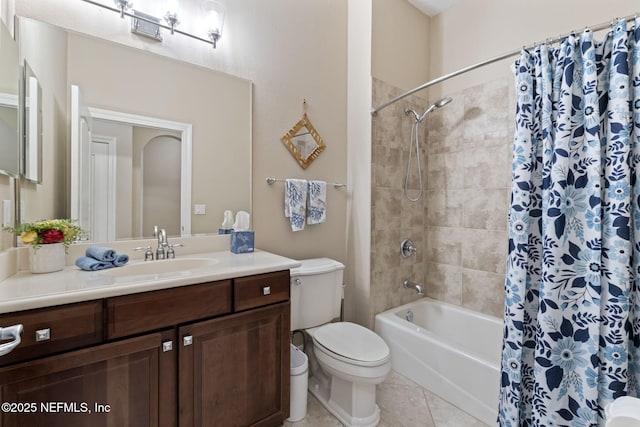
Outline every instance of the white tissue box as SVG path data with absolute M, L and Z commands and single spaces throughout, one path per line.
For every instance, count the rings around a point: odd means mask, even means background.
M 231 231 L 231 243 L 230 248 L 231 252 L 237 254 L 254 252 L 254 231 Z

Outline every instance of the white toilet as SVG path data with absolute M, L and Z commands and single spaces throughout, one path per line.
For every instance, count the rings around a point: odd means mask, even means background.
M 303 330 L 312 338 L 313 344 L 306 347 L 311 367 L 311 377 L 309 381 L 309 391 L 345 426 L 372 427 L 377 425 L 380 419 L 380 411 L 376 401 L 376 385 L 384 381 L 391 368 L 390 350 L 384 340 L 374 332 L 362 326 L 348 322 L 329 323 L 334 319 L 339 318 L 340 314 L 344 265 L 329 258 L 301 260 L 302 266 L 291 270 L 291 330 Z

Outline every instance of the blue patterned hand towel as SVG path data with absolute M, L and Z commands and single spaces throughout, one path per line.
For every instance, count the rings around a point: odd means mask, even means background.
M 114 267 L 116 266 L 111 262 L 101 261 L 89 256 L 82 256 L 76 260 L 75 264 L 83 270 L 90 271 L 96 271 Z
M 96 245 L 92 245 L 87 248 L 86 252 L 86 256 L 93 258 L 99 261 L 109 262 L 113 262 L 116 257 L 116 253 L 113 249 L 106 247 Z
M 292 231 L 299 231 L 304 229 L 306 212 L 307 189 L 308 185 L 306 180 L 296 179 L 286 179 L 285 184 L 285 198 L 284 205 L 285 217 L 290 218 L 291 227 Z
M 309 202 L 307 210 L 307 224 L 316 224 L 323 223 L 326 218 L 326 182 L 322 181 L 313 180 L 309 182 L 308 188 L 309 198 Z

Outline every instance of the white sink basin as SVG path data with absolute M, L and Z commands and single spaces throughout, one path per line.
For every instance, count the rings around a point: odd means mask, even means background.
M 146 275 L 154 275 L 176 273 L 187 273 L 193 270 L 216 266 L 218 259 L 200 258 L 178 258 L 166 260 L 150 261 L 141 263 L 126 265 L 122 267 L 114 268 L 101 271 L 104 275 L 118 277 Z

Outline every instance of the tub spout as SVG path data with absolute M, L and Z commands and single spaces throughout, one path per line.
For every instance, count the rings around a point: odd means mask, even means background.
M 403 288 L 412 288 L 416 290 L 419 296 L 424 296 L 424 290 L 423 285 L 417 282 L 413 282 L 408 280 L 404 280 L 403 284 Z

